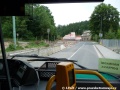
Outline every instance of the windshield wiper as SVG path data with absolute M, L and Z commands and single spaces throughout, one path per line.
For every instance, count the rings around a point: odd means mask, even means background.
M 37 54 L 27 55 L 22 55 L 18 54 L 13 56 L 12 56 L 11 60 L 12 59 L 16 57 L 25 57 L 34 58 L 38 58 L 36 59 L 31 59 L 26 61 L 61 61 L 68 62 L 72 62 L 78 66 L 79 67 L 83 69 L 89 69 L 75 62 L 79 62 L 75 60 L 69 60 L 65 58 L 60 58 L 50 57 L 38 56 Z
M 16 57 L 25 57 L 34 58 L 38 58 L 36 59 L 26 60 L 29 61 L 60 61 L 73 62 L 78 62 L 75 60 L 69 60 L 65 58 L 59 58 L 49 57 L 39 56 L 35 54 L 31 55 L 21 55 L 17 54 L 17 55 L 12 56 L 11 60 L 12 59 Z
M 74 63 L 74 64 L 83 69 L 89 69 L 75 62 Z

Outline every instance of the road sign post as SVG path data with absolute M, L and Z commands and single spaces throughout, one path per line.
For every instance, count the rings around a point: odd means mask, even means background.
M 99 33 L 99 37 L 100 37 L 99 43 L 102 44 L 101 39 L 103 36 L 103 34 L 101 33 Z
M 103 34 L 101 33 L 99 33 L 99 37 L 102 38 Z

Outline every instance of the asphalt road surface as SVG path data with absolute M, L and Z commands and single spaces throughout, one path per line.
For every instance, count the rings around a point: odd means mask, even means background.
M 98 69 L 98 63 L 99 55 L 98 55 L 94 45 L 98 43 L 92 42 L 86 41 L 88 42 L 79 42 L 76 44 L 70 47 L 68 47 L 63 50 L 52 55 L 50 55 L 50 57 L 65 58 L 69 59 L 70 60 L 77 60 L 78 62 L 77 63 L 81 65 L 90 69 Z

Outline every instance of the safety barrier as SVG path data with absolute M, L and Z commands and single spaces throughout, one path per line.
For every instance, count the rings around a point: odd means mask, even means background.
M 120 39 L 101 39 L 100 41 L 100 45 L 101 44 L 106 47 L 118 53 L 120 53 Z

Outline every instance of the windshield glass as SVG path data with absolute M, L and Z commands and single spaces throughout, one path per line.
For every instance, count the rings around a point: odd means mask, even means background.
M 99 69 L 106 72 L 109 71 L 114 70 L 118 70 L 120 67 L 120 13 L 120 9 L 119 5 L 120 1 L 118 0 L 104 0 L 104 2 L 74 3 L 67 3 L 51 4 L 53 3 L 47 4 L 26 4 L 25 6 L 25 10 L 26 16 L 5 16 L 1 17 L 2 27 L 5 42 L 6 54 L 7 52 L 7 57 L 18 54 L 25 55 L 27 55 L 36 54 L 40 56 L 44 56 L 60 58 L 66 58 L 69 60 L 75 60 L 79 61 L 77 63 L 81 65 L 90 69 Z M 20 60 L 24 60 L 24 58 L 19 58 Z M 38 62 L 34 64 L 32 65 L 37 65 Z M 0 52 L 1 54 L 1 49 Z

